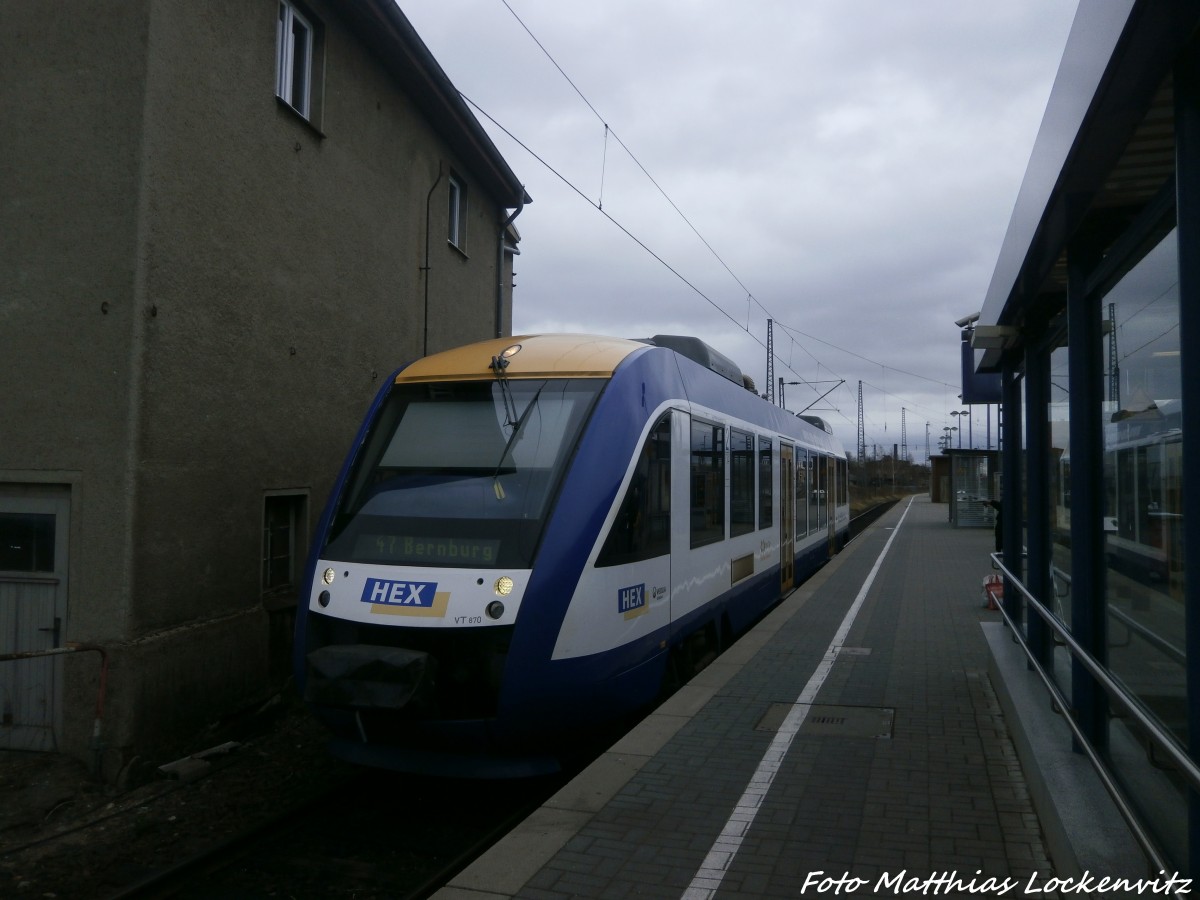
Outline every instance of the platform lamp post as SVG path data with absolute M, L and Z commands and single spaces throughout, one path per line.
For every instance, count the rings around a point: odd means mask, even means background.
M 951 412 L 952 416 L 956 417 L 956 419 L 961 425 L 961 420 L 957 417 L 963 416 L 967 416 L 969 423 L 969 414 L 967 410 L 960 411 L 956 410 Z M 961 427 L 958 427 L 958 446 L 960 450 L 962 446 L 961 440 L 962 436 L 962 431 Z

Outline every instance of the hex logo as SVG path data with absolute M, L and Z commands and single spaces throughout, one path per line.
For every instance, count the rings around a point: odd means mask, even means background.
M 618 612 L 622 614 L 626 620 L 643 614 L 648 611 L 645 583 L 619 589 L 617 593 L 618 605 Z
M 449 596 L 448 592 L 437 592 L 437 584 L 432 582 L 398 581 L 368 578 L 360 598 L 361 602 L 371 604 L 371 612 L 396 615 L 441 616 L 445 614 Z

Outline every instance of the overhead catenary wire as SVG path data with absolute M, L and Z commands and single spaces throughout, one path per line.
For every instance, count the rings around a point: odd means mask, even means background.
M 599 200 L 594 202 L 568 179 L 476 103 L 463 95 L 463 99 L 477 110 L 540 163 L 623 232 L 661 265 L 745 333 L 761 347 L 768 349 L 765 343 L 749 330 L 750 307 L 755 304 L 768 318 L 776 321 L 794 338 L 797 334 L 864 361 L 878 364 L 876 361 L 782 323 L 749 289 L 629 148 L 579 87 L 513 8 L 507 0 L 501 0 L 505 8 L 603 126 L 604 138 Z M 747 295 L 747 320 L 745 326 L 626 227 L 603 209 L 603 196 L 607 157 L 607 144 L 610 135 L 721 266 Z M 905 375 L 950 388 L 956 387 L 938 380 L 892 367 L 885 367 Z M 787 362 L 778 360 L 807 386 L 807 381 Z M 801 348 L 821 366 L 821 361 L 801 343 Z M 835 408 L 849 423 L 849 418 Z
M 673 275 L 765 350 L 766 344 L 730 313 L 674 267 L 610 213 L 605 211 L 580 188 L 468 96 L 460 93 L 460 97 L 550 172 L 579 197 L 595 209 Z M 877 363 L 861 355 L 792 327 L 779 323 L 790 335 L 799 335 L 868 362 Z M 808 349 L 801 340 L 794 342 L 820 367 L 824 367 L 838 377 L 842 377 Z M 956 387 L 947 383 L 895 368 L 898 372 L 951 388 Z M 808 380 L 804 380 L 790 363 L 779 360 L 787 370 L 802 380 L 805 385 L 812 387 Z M 766 312 L 765 307 L 749 293 L 747 298 Z M 838 408 L 835 411 L 850 424 L 850 419 Z M 913 401 L 907 400 L 915 408 L 928 409 Z M 879 391 L 893 397 L 888 391 Z

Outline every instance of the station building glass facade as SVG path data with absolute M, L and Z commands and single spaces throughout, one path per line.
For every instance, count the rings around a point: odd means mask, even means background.
M 1189 562 L 1200 562 L 1200 534 L 1184 527 L 1200 515 L 1200 469 L 1196 467 L 1200 392 L 1200 4 L 1161 0 L 1114 2 L 1081 5 L 983 309 L 969 331 L 978 373 L 1001 372 L 1004 396 L 1003 503 L 1022 515 L 1005 517 L 1004 566 L 1045 609 L 1046 623 L 1017 590 L 1006 591 L 1006 609 L 1071 707 L 1070 713 L 1111 774 L 1163 864 L 1200 878 L 1200 803 L 1195 764 L 1200 758 L 1200 580 L 1186 577 Z M 1094 674 L 1067 645 L 1073 640 L 1099 666 Z

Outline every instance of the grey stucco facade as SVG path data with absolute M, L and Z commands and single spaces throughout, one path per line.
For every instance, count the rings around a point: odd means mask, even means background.
M 282 496 L 294 518 L 293 569 L 368 402 L 395 367 L 426 352 L 509 331 L 511 319 L 511 253 L 500 248 L 506 221 L 528 197 L 391 0 L 297 5 L 314 30 L 312 114 L 306 119 L 276 95 L 279 0 L 132 0 L 64 4 L 17 0 L 0 7 L 0 105 L 8 125 L 0 141 L 0 523 L 12 540 L 9 567 L 24 565 L 24 541 L 43 523 L 40 502 L 57 502 L 56 568 L 12 572 L 0 594 L 0 653 L 35 649 L 10 636 L 30 627 L 21 585 L 56 583 L 54 642 L 103 647 L 109 665 L 98 746 L 92 735 L 101 674 L 97 653 L 50 657 L 46 698 L 53 748 L 94 758 L 110 778 L 131 760 L 173 752 L 204 723 L 265 698 L 279 687 L 290 622 L 288 591 L 264 585 L 264 506 Z M 464 187 L 466 238 L 457 248 L 446 239 L 450 174 Z M 11 690 L 19 663 L 0 663 L 0 688 Z M 2 728 L 20 724 L 20 703 L 7 700 Z

